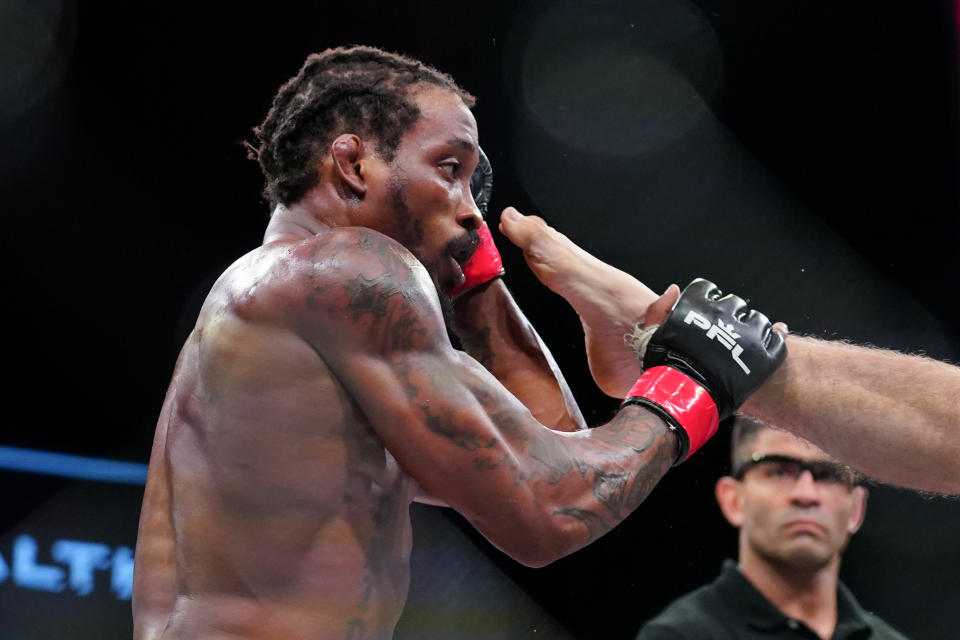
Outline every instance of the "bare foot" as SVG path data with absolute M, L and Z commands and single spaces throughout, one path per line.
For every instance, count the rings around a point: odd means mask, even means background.
M 601 261 L 582 249 L 537 216 L 525 216 L 509 206 L 501 215 L 499 229 L 509 240 L 522 249 L 528 265 L 542 283 L 567 301 L 579 315 L 585 332 L 586 348 L 591 374 L 601 390 L 613 397 L 623 398 L 641 372 L 637 357 L 624 341 L 624 337 L 632 332 L 637 324 L 659 323 L 665 317 L 679 293 L 675 285 L 660 297 L 642 283 L 628 274 Z

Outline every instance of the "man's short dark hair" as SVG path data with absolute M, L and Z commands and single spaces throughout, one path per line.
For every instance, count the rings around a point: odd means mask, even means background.
M 258 144 L 255 148 L 250 146 L 251 156 L 258 160 L 266 180 L 264 195 L 272 206 L 295 203 L 319 181 L 317 166 L 338 134 L 349 132 L 374 140 L 378 151 L 387 162 L 392 161 L 401 137 L 414 125 L 419 116 L 419 109 L 412 99 L 411 89 L 424 84 L 441 87 L 460 97 L 469 108 L 475 104 L 475 98 L 458 86 L 452 77 L 414 59 L 372 47 L 353 46 L 331 49 L 308 56 L 300 71 L 280 88 L 264 121 L 254 129 Z
M 755 440 L 758 433 L 762 430 L 772 428 L 761 422 L 741 415 L 737 415 L 734 421 L 731 434 L 731 447 L 730 451 L 731 465 L 735 465 L 739 461 L 744 458 L 744 448 Z

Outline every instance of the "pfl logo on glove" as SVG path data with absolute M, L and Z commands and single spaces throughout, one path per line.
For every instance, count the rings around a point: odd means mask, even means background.
M 727 325 L 720 320 L 717 324 L 713 324 L 705 317 L 692 310 L 685 317 L 683 322 L 688 325 L 692 324 L 706 331 L 706 339 L 715 340 L 731 351 L 731 357 L 746 374 L 750 376 L 751 370 L 739 357 L 745 350 L 736 342 L 741 336 L 735 332 L 733 324 Z
M 712 282 L 698 278 L 691 282 L 681 293 L 667 317 L 648 339 L 642 360 L 644 371 L 622 405 L 639 404 L 658 414 L 677 435 L 678 452 L 677 461 L 683 461 L 707 441 L 717 430 L 720 421 L 730 416 L 782 363 L 787 353 L 782 335 L 772 331 L 772 325 L 765 315 L 749 308 L 743 299 L 733 295 L 721 296 L 721 291 Z M 704 342 L 703 337 L 722 346 L 723 350 Z M 750 367 L 740 358 L 746 354 Z

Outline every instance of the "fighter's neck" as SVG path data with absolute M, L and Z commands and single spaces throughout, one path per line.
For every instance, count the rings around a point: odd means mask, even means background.
M 739 569 L 755 588 L 759 591 L 786 616 L 801 621 L 824 638 L 830 638 L 837 622 L 837 587 L 839 568 L 839 556 L 835 557 L 828 565 L 817 571 L 798 570 L 784 565 L 775 565 L 750 554 L 741 554 Z
M 316 235 L 332 226 L 313 213 L 309 205 L 297 204 L 286 206 L 281 204 L 276 207 L 266 228 L 264 236 L 264 244 L 286 239 L 296 240 L 308 238 Z

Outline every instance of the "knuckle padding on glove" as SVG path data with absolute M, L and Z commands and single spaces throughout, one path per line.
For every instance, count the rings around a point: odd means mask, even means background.
M 770 321 L 760 312 L 751 312 L 744 320 L 736 319 L 733 309 L 747 306 L 741 299 L 732 295 L 715 301 L 682 294 L 673 310 L 658 330 L 651 338 L 645 358 L 645 366 L 674 365 L 706 386 L 716 402 L 721 413 L 721 419 L 730 415 L 753 393 L 779 364 L 785 354 L 774 348 L 772 352 L 765 339 Z M 740 303 L 735 308 L 728 298 L 734 299 Z
M 782 336 L 772 331 L 770 322 L 764 314 L 754 311 L 744 312 L 749 307 L 744 300 L 734 295 L 719 296 L 720 291 L 709 281 L 697 279 L 685 288 L 671 312 L 650 339 L 643 358 L 644 376 L 650 368 L 667 367 L 676 370 L 702 387 L 714 402 L 719 421 L 730 416 L 769 376 L 785 358 L 786 352 Z M 689 425 L 684 421 L 690 418 L 684 411 L 673 410 L 668 407 L 666 411 L 677 419 L 683 429 L 694 428 L 696 432 L 688 434 L 691 454 L 712 435 L 717 427 L 708 421 Z M 644 394 L 648 400 L 660 392 L 645 386 Z M 680 461 L 685 456 L 681 442 Z
M 470 183 L 470 190 L 476 204 L 481 213 L 485 218 L 492 195 L 493 181 L 493 172 L 491 163 L 482 148 L 478 148 L 479 159 L 478 164 L 471 176 Z

